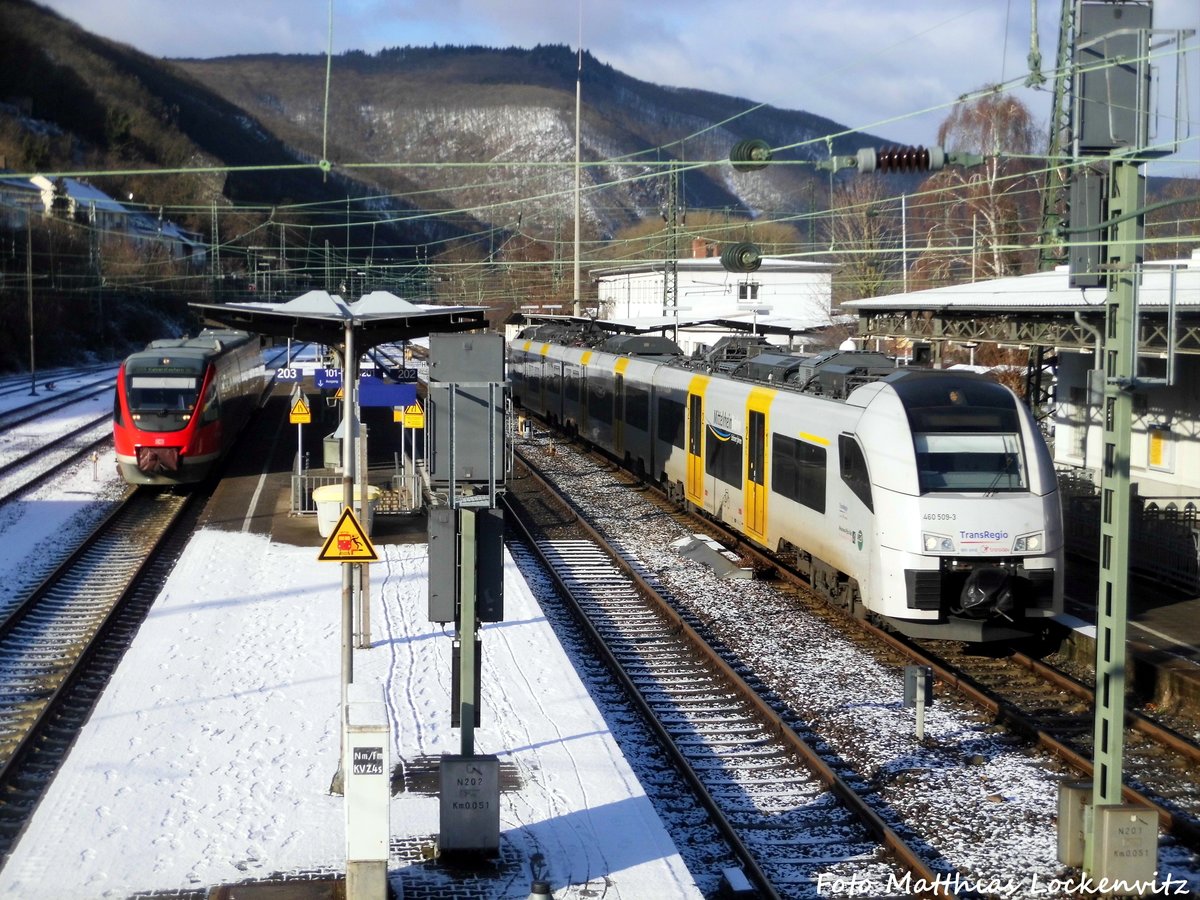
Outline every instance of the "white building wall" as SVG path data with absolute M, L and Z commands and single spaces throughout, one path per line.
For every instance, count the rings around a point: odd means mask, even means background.
M 1200 498 L 1200 409 L 1195 401 L 1200 395 L 1200 357 L 1181 355 L 1176 358 L 1176 384 L 1162 387 L 1142 386 L 1134 391 L 1130 463 L 1132 480 L 1136 482 L 1142 498 Z M 1103 427 L 1101 408 L 1088 393 L 1088 372 L 1094 364 L 1092 354 L 1061 352 L 1057 368 L 1054 443 L 1054 461 L 1066 467 L 1086 467 L 1099 485 L 1102 461 Z M 1162 376 L 1161 361 L 1156 361 L 1159 369 L 1149 374 Z
M 789 265 L 784 269 L 775 269 L 765 260 L 762 268 L 753 273 L 737 274 L 725 271 L 717 258 L 702 269 L 695 269 L 696 261 L 678 271 L 677 305 L 684 316 L 736 315 L 749 313 L 752 309 L 768 309 L 771 316 L 810 320 L 816 328 L 829 324 L 831 317 L 831 275 L 829 271 L 799 271 Z M 659 270 L 637 271 L 602 276 L 597 280 L 601 319 L 654 318 L 664 316 L 664 274 Z

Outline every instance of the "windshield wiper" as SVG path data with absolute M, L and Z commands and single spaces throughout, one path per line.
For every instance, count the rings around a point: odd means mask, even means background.
M 990 497 L 997 492 L 1001 479 L 1006 476 L 1010 476 L 1015 473 L 1014 461 L 1015 463 L 1014 455 L 1006 453 L 1004 465 L 999 469 L 984 494 L 985 497 Z

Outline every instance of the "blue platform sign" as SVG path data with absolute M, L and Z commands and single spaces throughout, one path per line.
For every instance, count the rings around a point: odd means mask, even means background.
M 359 405 L 365 407 L 406 407 L 416 403 L 416 383 L 388 383 L 375 376 L 363 375 L 359 380 Z
M 324 368 L 315 370 L 314 377 L 316 388 L 339 388 L 342 384 L 342 371 L 339 369 L 332 369 Z

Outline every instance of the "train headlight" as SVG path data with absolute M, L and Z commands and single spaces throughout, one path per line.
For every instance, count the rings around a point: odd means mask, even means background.
M 930 533 L 923 533 L 922 540 L 925 551 L 930 552 L 954 552 L 955 548 L 953 540 L 947 536 Z
M 1013 552 L 1041 552 L 1044 548 L 1045 544 L 1044 533 L 1040 531 L 1019 536 L 1015 539 L 1013 547 Z

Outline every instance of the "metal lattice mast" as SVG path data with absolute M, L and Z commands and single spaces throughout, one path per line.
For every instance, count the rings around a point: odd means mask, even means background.
M 1064 252 L 1060 241 L 1063 213 L 1066 208 L 1071 175 L 1071 170 L 1066 153 L 1071 148 L 1071 130 L 1070 111 L 1067 100 L 1071 84 L 1072 71 L 1071 60 L 1076 0 L 1062 0 L 1058 43 L 1054 73 L 1054 90 L 1050 126 L 1049 146 L 1047 151 L 1045 184 L 1042 194 L 1041 236 L 1038 271 L 1050 270 L 1063 261 Z M 1036 17 L 1032 27 L 1036 28 Z
M 678 167 L 673 164 L 669 167 L 667 190 L 667 208 L 665 213 L 667 232 L 666 264 L 664 266 L 663 301 L 664 315 L 675 315 L 676 325 L 676 338 L 678 338 L 678 188 L 679 181 Z
M 1093 808 L 1122 803 L 1122 792 L 1125 702 L 1131 493 L 1130 460 L 1136 357 L 1134 307 L 1141 271 L 1139 232 L 1143 226 L 1142 185 L 1136 161 L 1114 161 L 1110 182 L 1109 209 L 1113 222 L 1109 243 L 1110 282 L 1106 303 L 1106 326 L 1104 348 L 1105 389 L 1101 492 L 1100 579 L 1097 601 L 1096 666 Z M 1096 857 L 1094 835 L 1089 834 L 1085 846 L 1085 870 L 1092 874 L 1102 870 L 1107 861 Z

